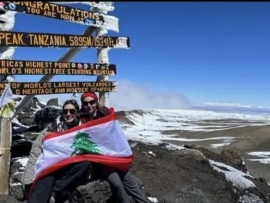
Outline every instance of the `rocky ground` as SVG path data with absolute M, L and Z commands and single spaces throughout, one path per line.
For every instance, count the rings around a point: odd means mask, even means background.
M 166 143 L 157 146 L 153 145 L 147 145 L 139 142 L 129 141 L 135 156 L 135 160 L 131 169 L 138 183 L 151 202 L 182 203 L 269 203 L 270 188 L 264 179 L 251 176 L 241 156 L 235 150 L 229 149 L 225 149 L 214 152 L 203 147 L 198 147 L 191 145 L 187 145 L 180 150 L 169 150 Z M 52 100 L 46 105 L 41 103 L 35 98 L 30 105 L 16 118 L 24 125 L 33 125 L 30 127 L 25 127 L 15 122 L 13 124 L 13 139 L 11 152 L 12 154 L 10 196 L 0 196 L 0 203 L 8 202 L 12 203 L 24 201 L 20 180 L 31 148 L 32 142 L 37 136 L 39 131 L 43 129 L 52 118 L 58 115 L 59 111 L 57 107 L 59 105 L 57 100 Z M 109 202 L 111 193 L 107 182 L 101 181 L 93 181 L 77 189 L 73 196 L 78 198 L 74 202 L 98 203 Z M 48 106 L 40 113 L 35 111 L 42 106 Z M 118 114 L 120 123 L 124 115 Z M 43 119 L 44 116 L 49 119 Z
M 248 168 L 250 173 L 254 176 L 258 178 L 264 178 L 268 182 L 270 182 L 270 164 L 263 164 L 258 161 L 251 161 L 251 159 L 255 158 L 247 154 L 253 152 L 270 152 L 270 138 L 269 134 L 270 130 L 270 126 L 268 125 L 266 126 L 259 126 L 241 127 L 233 129 L 223 130 L 212 132 L 182 132 L 181 137 L 195 138 L 226 137 L 231 137 L 234 139 L 230 145 L 212 149 L 211 150 L 218 152 L 224 149 L 231 149 L 237 151 L 243 158 Z M 178 145 L 189 144 L 193 144 L 207 148 L 214 142 L 217 140 L 209 140 L 194 142 L 188 142 L 170 141 L 168 140 L 167 142 Z

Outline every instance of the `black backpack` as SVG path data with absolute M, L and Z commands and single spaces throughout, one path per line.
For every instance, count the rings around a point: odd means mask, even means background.
M 53 123 L 59 115 L 60 115 L 61 111 L 60 109 L 56 109 L 52 107 L 47 107 L 41 110 L 39 110 L 35 113 L 35 117 L 34 119 L 35 123 L 39 125 L 40 128 L 44 129 L 49 123 Z

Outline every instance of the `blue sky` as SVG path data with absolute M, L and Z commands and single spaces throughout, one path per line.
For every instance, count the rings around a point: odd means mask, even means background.
M 252 105 L 270 106 L 269 88 L 270 80 L 270 19 L 270 2 L 245 2 L 241 3 L 215 2 L 210 3 L 206 2 L 150 3 L 122 3 L 116 2 L 114 11 L 108 14 L 119 18 L 120 33 L 109 32 L 109 36 L 130 36 L 131 46 L 130 50 L 116 49 L 110 51 L 110 62 L 117 65 L 118 75 L 109 79 L 123 84 L 127 83 L 138 89 L 147 90 L 148 96 L 160 96 L 166 101 L 166 94 L 183 96 L 192 102 L 242 103 Z M 12 31 L 61 33 L 72 34 L 81 34 L 86 28 L 85 26 L 47 18 L 23 14 L 16 14 L 16 25 Z M 18 48 L 13 59 L 32 60 L 58 60 L 67 49 L 48 48 Z M 71 61 L 77 62 L 96 62 L 96 49 L 85 49 Z M 95 76 L 56 76 L 52 81 L 95 81 Z M 38 81 L 42 76 L 22 76 L 16 76 L 16 81 Z M 71 6 L 90 9 L 86 6 L 75 4 Z M 146 102 L 138 98 L 137 104 Z M 133 90 L 125 90 L 132 94 Z M 167 106 L 171 104 L 164 102 Z

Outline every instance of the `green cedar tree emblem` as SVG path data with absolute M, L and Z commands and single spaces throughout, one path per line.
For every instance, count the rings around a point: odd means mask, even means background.
M 74 150 L 71 155 L 71 156 L 81 154 L 98 154 L 100 153 L 100 149 L 98 148 L 97 144 L 92 141 L 89 139 L 90 137 L 88 133 L 83 133 L 79 131 L 78 131 L 74 139 L 73 140 L 73 144 L 72 142 L 71 148 L 74 148 Z

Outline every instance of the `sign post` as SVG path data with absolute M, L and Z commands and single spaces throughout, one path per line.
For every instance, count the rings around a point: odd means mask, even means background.
M 9 179 L 10 163 L 11 151 L 10 153 L 12 138 L 11 119 L 9 116 L 5 117 L 4 118 L 1 114 L 0 118 L 1 122 L 0 127 L 1 125 L 0 134 L 0 175 L 2 182 L 1 180 L 0 189 L 0 194 L 4 194 L 8 195 L 9 193 Z M 0 31 L 7 31 L 11 30 L 14 26 L 15 22 L 15 15 L 16 13 L 12 11 L 3 11 L 5 4 L 4 2 L 0 2 L 0 10 L 4 13 L 0 14 Z M 0 59 L 11 60 L 13 57 L 15 51 L 15 47 L 1 47 L 1 55 Z M 3 81 L 10 82 L 14 81 L 14 76 L 11 74 L 0 74 L 0 79 L 1 83 Z
M 99 63 L 105 63 L 109 64 L 109 60 L 108 53 L 109 49 L 107 48 L 103 48 L 105 49 L 99 49 L 97 50 L 98 60 Z M 99 92 L 99 102 L 101 106 L 104 106 L 109 107 L 109 92 Z M 109 76 L 104 74 L 103 75 L 97 76 L 97 82 L 104 82 L 109 80 Z
M 1 121 L 1 131 L 0 156 L 0 173 L 2 182 L 0 185 L 0 194 L 4 194 L 8 195 L 9 193 L 9 178 L 10 162 L 10 158 L 11 154 L 10 153 L 11 145 L 12 133 L 11 126 L 11 122 L 10 118 L 3 118 L 2 116 Z
M 73 47 L 69 49 L 68 49 L 66 53 L 57 61 L 59 62 L 68 62 L 72 60 L 83 48 L 81 47 Z M 19 104 L 19 105 L 16 106 L 16 110 L 14 116 L 16 116 L 17 112 L 19 112 L 24 106 L 28 104 L 35 95 L 26 95 Z M 92 36 L 95 31 L 95 27 L 88 27 L 82 34 L 82 36 Z M 44 75 L 40 80 L 39 82 L 47 82 L 51 80 L 54 76 L 55 75 Z
M 13 47 L 40 47 L 46 48 L 50 47 L 61 48 L 70 48 L 57 62 L 51 61 L 34 61 L 12 60 L 14 52 L 10 52 L 5 55 L 0 56 L 0 75 L 16 74 L 35 75 L 44 75 L 39 82 L 17 82 L 5 80 L 0 80 L 0 94 L 4 95 L 8 85 L 10 95 L 26 95 L 17 107 L 13 117 L 36 95 L 84 93 L 88 91 L 99 92 L 100 100 L 101 105 L 109 107 L 109 92 L 117 91 L 117 82 L 113 81 L 108 81 L 110 75 L 116 75 L 116 66 L 109 63 L 108 51 L 115 48 L 126 49 L 130 47 L 129 37 L 113 37 L 103 36 L 108 33 L 107 29 L 118 33 L 118 19 L 112 16 L 108 16 L 107 12 L 114 9 L 113 2 L 94 2 L 84 3 L 92 6 L 91 11 L 86 11 L 79 9 L 47 2 L 25 2 L 3 2 L 2 6 L 6 12 L 21 12 L 26 14 L 42 16 L 70 22 L 78 23 L 89 26 L 82 35 L 43 33 L 11 32 L 7 29 L 0 29 L 0 50 L 6 50 Z M 8 118 L 3 118 L 1 125 L 0 162 L 0 169 L 1 175 L 6 183 L 0 190 L 3 194 L 9 194 L 9 170 L 11 138 L 11 121 L 12 115 L 10 114 Z M 89 63 L 69 62 L 82 48 L 94 48 L 98 49 L 98 59 L 97 63 Z M 49 82 L 55 75 L 81 75 L 98 76 L 97 80 L 92 82 L 73 81 L 63 82 Z
M 98 48 L 97 51 L 97 59 L 98 63 L 105 64 L 109 64 L 109 55 L 108 57 L 109 48 Z M 102 107 L 103 106 L 109 107 L 109 93 L 107 92 L 99 92 L 99 103 Z M 96 35 L 99 36 L 103 36 L 107 34 L 108 33 L 107 29 L 101 27 L 96 29 Z M 99 82 L 104 81 L 108 81 L 109 77 L 104 75 L 101 75 L 97 77 L 96 81 Z M 95 12 L 97 12 L 101 13 L 105 15 L 108 13 L 108 10 L 97 8 L 95 8 L 91 9 Z

